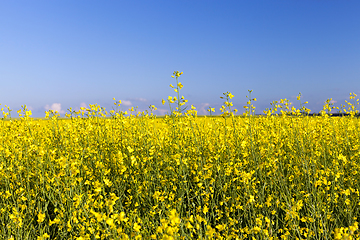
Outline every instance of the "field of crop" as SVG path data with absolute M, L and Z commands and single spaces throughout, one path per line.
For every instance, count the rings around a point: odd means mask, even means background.
M 350 115 L 345 117 L 330 117 L 324 114 L 314 117 L 306 116 L 306 108 L 300 109 L 288 108 L 286 100 L 273 105 L 266 116 L 254 116 L 252 102 L 256 100 L 250 97 L 244 116 L 235 116 L 231 101 L 232 93 L 225 93 L 221 117 L 198 117 L 194 106 L 185 112 L 179 109 L 187 102 L 179 96 L 168 98 L 169 105 L 178 103 L 171 114 L 160 119 L 149 113 L 124 115 L 121 111 L 111 110 L 108 118 L 104 109 L 92 104 L 88 109 L 69 112 L 67 120 L 59 119 L 56 113 L 49 111 L 47 119 L 32 119 L 28 110 L 24 107 L 20 118 L 0 121 L 0 239 L 239 239 L 355 239 L 359 237 L 358 223 L 360 219 L 360 119 L 354 116 L 357 104 L 348 104 Z M 174 88 L 178 94 L 183 85 L 177 81 Z M 323 110 L 331 108 L 328 101 Z M 176 81 L 181 74 L 175 72 Z

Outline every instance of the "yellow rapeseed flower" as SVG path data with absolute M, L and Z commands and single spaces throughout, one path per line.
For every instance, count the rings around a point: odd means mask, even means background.
M 38 223 L 42 223 L 44 221 L 45 217 L 45 213 L 39 212 L 37 216 L 38 217 L 37 221 Z

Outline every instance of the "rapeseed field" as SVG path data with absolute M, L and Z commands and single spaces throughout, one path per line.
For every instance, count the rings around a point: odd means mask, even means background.
M 161 118 L 154 116 L 152 112 L 157 107 L 151 105 L 148 112 L 136 113 L 131 109 L 127 112 L 120 111 L 121 101 L 115 101 L 115 108 L 109 112 L 97 105 L 90 105 L 77 111 L 69 110 L 65 121 L 55 111 L 48 111 L 46 119 L 33 119 L 29 110 L 25 106 L 18 112 L 20 117 L 10 119 L 9 110 L 0 123 L 0 239 L 72 239 L 76 240 L 95 239 L 356 239 L 360 237 L 358 225 L 360 214 L 360 121 L 355 115 L 358 110 L 358 100 L 355 94 L 350 95 L 350 101 L 339 110 L 350 115 L 342 117 L 330 117 L 331 101 L 325 102 L 323 111 L 317 116 L 309 116 L 305 103 L 298 109 L 291 107 L 287 99 L 272 103 L 262 116 L 254 115 L 254 100 L 250 90 L 244 115 L 237 115 L 231 100 L 233 96 L 229 91 L 222 96 L 224 103 L 220 110 L 221 116 L 198 117 L 195 107 L 184 108 L 187 102 L 179 93 L 183 86 L 178 80 L 182 73 L 174 72 L 175 86 L 171 85 L 176 94 L 162 101 L 170 106 L 170 114 Z M 209 107 L 209 115 L 216 110 Z

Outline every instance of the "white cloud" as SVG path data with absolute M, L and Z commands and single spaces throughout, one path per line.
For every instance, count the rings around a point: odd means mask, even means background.
M 79 111 L 81 107 L 88 108 L 88 106 L 85 102 L 81 102 L 79 106 L 74 108 L 75 111 Z
M 333 100 L 331 101 L 329 102 L 334 104 L 335 103 L 337 103 L 337 101 Z
M 147 102 L 147 99 L 141 98 L 137 98 L 133 99 L 134 101 Z
M 58 113 L 63 114 L 65 113 L 65 111 L 61 109 L 61 103 L 53 103 L 50 107 L 48 104 L 44 107 L 46 111 L 51 110 L 57 111 Z
M 127 106 L 132 106 L 132 105 L 131 101 L 126 100 L 122 100 L 121 103 L 122 105 Z
M 210 105 L 209 103 L 202 103 L 198 111 L 200 113 L 198 114 L 205 115 L 207 114 L 207 110 Z
M 80 103 L 80 107 L 82 107 L 87 108 L 87 104 L 85 102 L 81 102 L 83 103 Z
M 159 108 L 155 111 L 158 111 L 160 113 L 160 117 L 161 116 L 165 115 L 168 111 L 169 110 L 163 109 L 159 109 Z

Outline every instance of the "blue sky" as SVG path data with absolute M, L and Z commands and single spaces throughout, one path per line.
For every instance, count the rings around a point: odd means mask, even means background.
M 144 111 L 152 103 L 159 108 L 158 115 L 169 109 L 161 104 L 161 100 L 175 94 L 169 86 L 175 80 L 170 77 L 175 70 L 185 72 L 179 79 L 184 85 L 181 94 L 202 113 L 208 106 L 215 107 L 217 114 L 222 103 L 220 96 L 229 90 L 234 96 L 233 103 L 242 113 L 248 89 L 253 89 L 252 96 L 257 98 L 257 113 L 261 113 L 272 101 L 287 97 L 298 108 L 296 97 L 300 91 L 304 101 L 309 101 L 308 107 L 314 112 L 318 112 L 327 98 L 333 98 L 335 105 L 343 104 L 351 92 L 360 93 L 360 1 L 356 0 L 261 0 L 214 1 L 210 0 L 182 1 L 178 0 L 126 1 L 80 1 L 0 1 L 0 103 L 9 105 L 15 111 L 25 104 L 32 110 L 34 117 L 43 117 L 45 110 L 52 107 L 63 112 L 70 107 L 75 108 L 96 103 L 110 110 L 113 105 L 113 97 L 123 101 L 123 111 L 133 105 Z

